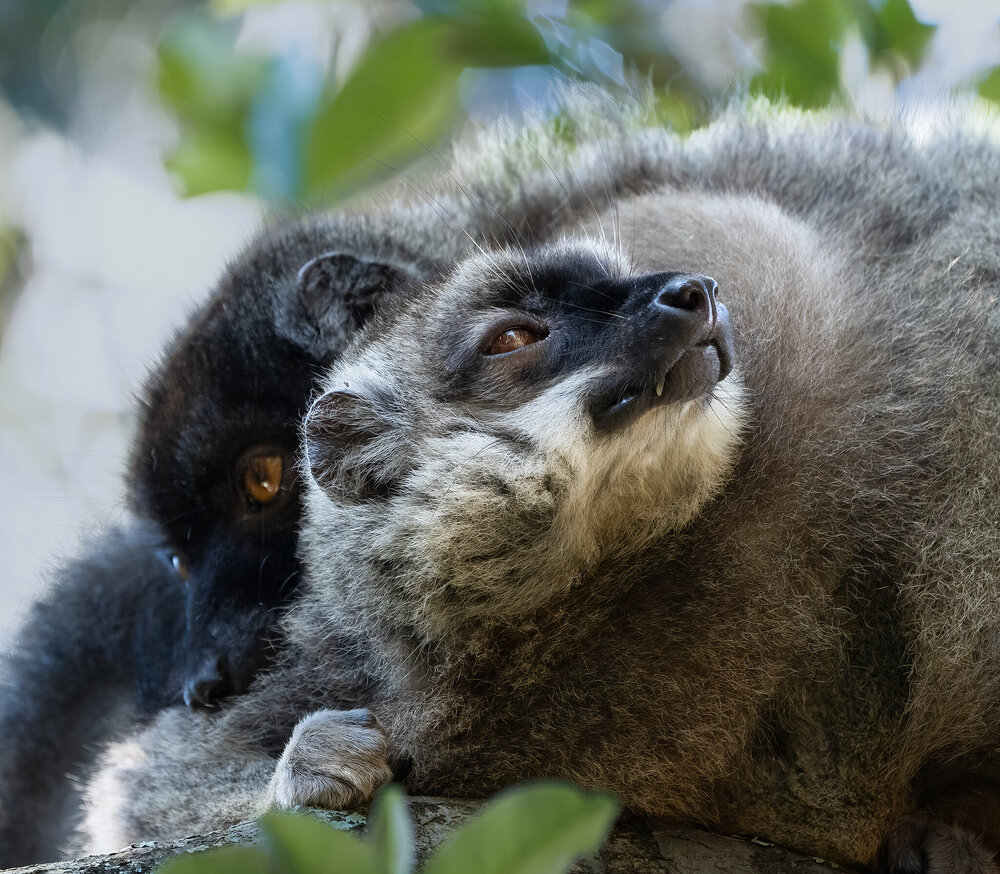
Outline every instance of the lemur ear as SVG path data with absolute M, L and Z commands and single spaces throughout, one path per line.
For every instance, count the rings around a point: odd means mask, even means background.
M 342 320 L 336 310 L 341 308 L 354 323 L 352 327 L 359 327 L 369 316 L 380 298 L 409 279 L 409 274 L 401 268 L 387 263 L 338 252 L 328 252 L 311 259 L 300 269 L 297 279 L 298 295 L 306 311 L 317 325 L 324 326 L 333 315 L 338 323 Z
M 348 391 L 330 391 L 313 403 L 304 420 L 304 449 L 308 466 L 314 480 L 332 498 L 339 500 L 367 500 L 387 497 L 396 478 L 385 462 L 385 448 L 380 445 L 390 436 L 387 424 L 367 399 Z
M 327 252 L 309 260 L 300 269 L 296 277 L 294 294 L 295 300 L 291 301 L 293 340 L 321 359 L 342 349 L 352 334 L 368 320 L 381 299 L 416 280 L 415 272 L 404 266 L 341 252 Z

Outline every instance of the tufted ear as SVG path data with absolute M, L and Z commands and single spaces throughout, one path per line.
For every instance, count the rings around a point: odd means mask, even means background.
M 377 411 L 368 399 L 347 391 L 331 391 L 317 399 L 307 413 L 304 424 L 304 446 L 307 464 L 314 480 L 334 500 L 368 500 L 388 497 L 396 477 L 386 459 L 392 457 L 392 432 L 389 424 Z
M 278 314 L 278 323 L 288 338 L 322 360 L 342 350 L 353 333 L 369 319 L 381 299 L 416 281 L 416 273 L 407 267 L 341 252 L 328 252 L 311 259 L 302 266 L 296 277 L 293 299 L 286 304 L 286 312 Z

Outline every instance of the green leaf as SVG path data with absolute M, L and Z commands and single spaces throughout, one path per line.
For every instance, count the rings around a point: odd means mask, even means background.
M 513 0 L 464 0 L 453 4 L 452 14 L 455 25 L 447 48 L 458 61 L 469 67 L 501 67 L 545 64 L 550 60 L 550 53 L 538 28 L 524 17 L 522 4 Z
M 258 821 L 265 845 L 278 864 L 281 871 L 291 874 L 382 874 L 374 851 L 370 845 L 353 834 L 335 828 L 308 815 L 288 814 L 267 814 Z
M 272 874 L 262 853 L 255 848 L 242 846 L 225 846 L 202 852 L 178 857 L 169 861 L 157 869 L 157 874 Z
M 226 29 L 200 14 L 179 17 L 158 45 L 158 88 L 164 103 L 177 116 L 181 133 L 179 145 L 166 159 L 167 167 L 180 179 L 185 194 L 192 195 L 220 189 L 246 189 L 252 177 L 253 159 L 247 136 L 247 127 L 253 100 L 267 78 L 270 66 L 266 60 L 238 55 L 233 49 L 232 40 Z
M 180 143 L 164 160 L 166 167 L 180 179 L 185 197 L 217 190 L 243 190 L 248 187 L 253 169 L 253 158 L 248 144 L 243 137 L 230 131 L 194 130 L 183 134 Z
M 575 859 L 597 851 L 604 841 L 618 813 L 619 803 L 610 793 L 585 792 L 567 783 L 547 781 L 515 788 L 496 797 L 481 814 L 449 838 L 423 867 L 421 874 L 553 874 L 566 870 Z
M 751 80 L 751 90 L 774 98 L 785 96 L 794 104 L 806 107 L 819 107 L 831 101 L 840 91 L 839 56 L 847 29 L 857 28 L 873 61 L 890 67 L 899 79 L 918 66 L 936 29 L 919 21 L 915 16 L 908 0 L 798 0 L 788 6 L 771 3 L 750 6 L 764 31 L 766 46 L 765 69 Z
M 230 16 L 238 14 L 255 5 L 275 5 L 282 0 L 211 0 L 211 8 L 214 14 L 220 16 Z
M 509 0 L 461 0 L 448 5 L 449 16 L 433 15 L 399 28 L 369 47 L 339 93 L 328 95 L 306 136 L 304 187 L 306 195 L 342 195 L 397 170 L 436 147 L 444 139 L 459 116 L 458 78 L 464 68 L 538 64 L 547 62 L 551 57 L 537 28 L 523 17 L 520 4 Z
M 214 127 L 229 128 L 234 122 L 241 123 L 252 100 L 267 73 L 267 62 L 263 59 L 236 54 L 229 30 L 197 14 L 180 16 L 163 37 L 157 49 L 159 66 L 158 87 L 162 100 L 185 122 L 195 122 Z
M 800 0 L 788 6 L 776 3 L 751 4 L 750 8 L 764 32 L 766 47 L 765 69 L 751 80 L 751 92 L 764 94 L 773 99 L 787 97 L 793 104 L 804 107 L 820 107 L 828 103 L 840 88 L 839 53 L 847 26 L 852 20 L 851 12 L 842 0 Z
M 380 874 L 410 874 L 415 861 L 413 828 L 402 789 L 396 784 L 389 784 L 381 789 L 376 796 L 372 805 L 366 831 L 366 838 L 375 854 Z
M 347 193 L 411 162 L 441 141 L 458 115 L 458 77 L 462 68 L 448 49 L 454 31 L 451 22 L 424 18 L 399 29 L 368 49 L 340 92 L 322 106 L 306 136 L 304 187 L 306 195 Z
M 987 76 L 978 83 L 976 91 L 979 95 L 989 100 L 1000 103 L 1000 65 L 993 68 Z
M 876 6 L 874 16 L 879 35 L 876 43 L 868 45 L 874 58 L 891 52 L 903 58 L 912 70 L 922 61 L 928 45 L 937 28 L 920 22 L 916 17 L 908 0 L 887 0 L 880 8 Z

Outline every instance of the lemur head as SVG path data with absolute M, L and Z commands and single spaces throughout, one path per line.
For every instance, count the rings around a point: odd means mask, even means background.
M 711 277 L 670 271 L 629 275 L 599 242 L 576 240 L 525 253 L 519 250 L 476 256 L 368 332 L 331 373 L 324 394 L 314 402 L 304 426 L 311 523 L 305 527 L 307 561 L 317 586 L 335 585 L 339 597 L 372 603 L 371 585 L 394 592 L 385 598 L 430 635 L 448 634 L 449 617 L 509 620 L 564 592 L 606 556 L 638 550 L 652 538 L 686 525 L 721 486 L 731 466 L 740 429 L 732 334 L 723 294 Z
M 175 340 L 162 365 L 147 386 L 131 468 L 131 504 L 138 513 L 161 524 L 167 540 L 164 558 L 174 564 L 185 603 L 186 628 L 180 656 L 184 700 L 192 707 L 211 707 L 222 697 L 243 692 L 275 647 L 279 614 L 296 590 L 299 572 L 296 556 L 301 500 L 297 473 L 298 425 L 320 376 L 383 297 L 412 282 L 417 269 L 392 255 L 388 242 L 317 223 L 290 225 L 260 239 L 227 271 L 213 297 Z

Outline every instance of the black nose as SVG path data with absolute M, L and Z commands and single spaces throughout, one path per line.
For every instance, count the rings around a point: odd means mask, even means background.
M 190 709 L 205 709 L 214 707 L 220 699 L 228 693 L 229 686 L 224 656 L 213 659 L 209 659 L 195 672 L 187 678 L 184 684 L 184 702 Z
M 713 330 L 718 319 L 718 310 L 716 300 L 718 286 L 714 279 L 708 276 L 693 274 L 677 274 L 660 287 L 653 299 L 653 308 L 680 317 L 685 321 L 695 320 L 706 325 L 709 332 Z

